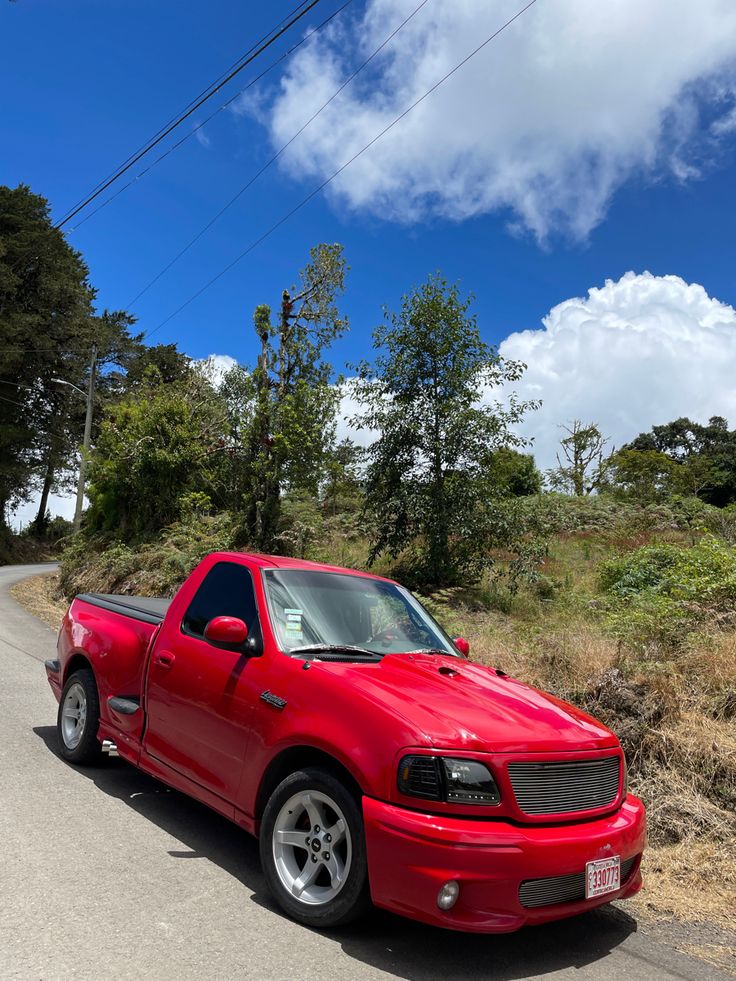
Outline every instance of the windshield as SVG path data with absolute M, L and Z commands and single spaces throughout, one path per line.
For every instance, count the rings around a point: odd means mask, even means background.
M 271 617 L 281 648 L 286 652 L 313 646 L 357 647 L 379 654 L 406 652 L 429 649 L 454 656 L 460 656 L 448 637 L 408 591 L 392 583 L 346 574 L 306 570 L 266 570 L 264 578 Z

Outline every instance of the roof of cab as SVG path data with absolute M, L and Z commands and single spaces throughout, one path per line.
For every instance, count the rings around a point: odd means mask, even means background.
M 284 556 L 271 555 L 253 552 L 238 551 L 212 553 L 218 556 L 230 558 L 246 559 L 250 564 L 263 569 L 297 569 L 339 573 L 374 579 L 389 582 L 394 582 L 386 577 L 353 569 Z

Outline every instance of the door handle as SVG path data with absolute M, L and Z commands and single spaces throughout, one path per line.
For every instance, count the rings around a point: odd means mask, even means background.
M 175 660 L 175 656 L 168 652 L 160 652 L 155 658 L 155 664 L 162 668 L 168 669 L 172 667 Z

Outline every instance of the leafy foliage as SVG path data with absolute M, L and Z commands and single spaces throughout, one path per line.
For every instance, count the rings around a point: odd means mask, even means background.
M 727 421 L 721 417 L 713 417 L 704 426 L 683 417 L 665 425 L 654 426 L 650 432 L 641 434 L 624 449 L 632 453 L 661 454 L 669 460 L 666 487 L 672 493 L 698 496 L 708 503 L 721 507 L 736 501 L 736 431 L 729 430 Z M 638 463 L 637 468 L 641 473 L 642 465 Z
M 502 446 L 490 454 L 488 461 L 487 478 L 491 487 L 499 494 L 515 496 L 528 496 L 540 494 L 542 490 L 542 476 L 535 464 L 532 454 L 524 454 L 509 446 Z
M 105 536 L 80 535 L 70 540 L 62 558 L 59 585 L 66 597 L 89 590 L 119 593 L 133 593 L 146 596 L 172 596 L 199 561 L 212 551 L 234 548 L 235 524 L 230 514 L 205 515 L 199 508 L 191 510 L 184 500 L 182 517 L 161 531 L 155 540 L 134 545 Z
M 487 473 L 490 455 L 501 446 L 523 444 L 511 429 L 534 404 L 510 399 L 507 407 L 489 404 L 483 397 L 500 385 L 518 380 L 525 366 L 501 360 L 496 351 L 481 340 L 475 317 L 468 313 L 472 298 L 462 298 L 457 288 L 436 275 L 404 297 L 399 313 L 386 313 L 385 323 L 374 331 L 375 363 L 360 363 L 354 394 L 363 411 L 356 419 L 356 426 L 378 431 L 379 437 L 367 452 L 366 503 L 375 530 L 371 559 L 385 551 L 394 557 L 411 544 L 415 551 L 418 577 L 437 585 L 453 583 L 464 577 L 475 578 L 490 561 L 490 548 L 497 528 Z
M 658 543 L 644 547 L 607 563 L 601 571 L 601 586 L 611 599 L 611 621 L 615 631 L 641 645 L 653 640 L 680 644 L 688 631 L 706 620 L 732 619 L 736 614 L 736 548 L 710 535 L 706 535 L 692 546 L 669 543 Z
M 172 523 L 193 500 L 201 502 L 216 500 L 222 487 L 223 453 L 222 435 L 226 424 L 224 409 L 218 396 L 205 380 L 193 374 L 188 381 L 162 385 L 155 370 L 153 380 L 111 406 L 101 428 L 95 451 L 91 458 L 88 493 L 91 502 L 85 521 L 90 532 L 111 532 L 125 540 L 139 540 Z M 192 494 L 205 495 L 192 499 Z
M 80 396 L 86 389 L 93 351 L 96 347 L 99 374 L 96 410 L 113 393 L 118 391 L 124 375 L 104 371 L 113 366 L 122 367 L 133 353 L 142 349 L 140 338 L 130 334 L 134 319 L 122 311 L 96 313 L 93 306 L 95 293 L 88 280 L 88 269 L 81 256 L 67 244 L 62 233 L 51 225 L 47 201 L 21 185 L 14 189 L 0 186 L 0 342 L 4 350 L 0 366 L 0 530 L 4 525 L 6 508 L 28 498 L 34 489 L 42 490 L 35 531 L 43 536 L 47 522 L 46 505 L 51 490 L 66 490 L 65 478 L 76 457 L 84 428 L 85 402 Z

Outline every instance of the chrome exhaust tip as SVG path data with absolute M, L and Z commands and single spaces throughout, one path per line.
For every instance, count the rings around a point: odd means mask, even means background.
M 119 756 L 116 744 L 110 740 L 106 739 L 102 741 L 102 752 L 106 754 L 111 757 L 117 757 Z

